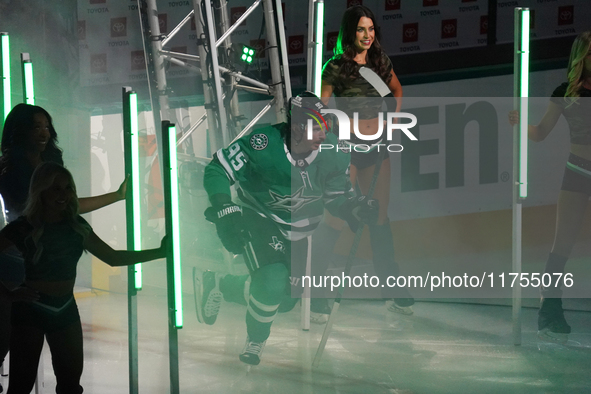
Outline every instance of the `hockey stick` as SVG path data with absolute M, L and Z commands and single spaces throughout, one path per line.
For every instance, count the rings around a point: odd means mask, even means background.
M 336 314 L 340 305 L 344 290 L 344 282 L 339 289 L 326 325 L 318 348 L 312 364 L 314 368 L 318 367 L 334 322 Z M 393 97 L 388 87 L 375 72 L 370 69 L 365 67 L 360 67 L 360 73 L 369 83 L 373 85 L 382 97 Z M 344 275 L 348 276 L 351 270 L 352 266 L 361 238 L 365 224 L 361 221 L 358 229 L 357 229 L 346 263 L 344 270 Z M 372 199 L 382 163 L 386 154 L 386 148 L 379 152 L 379 153 L 368 192 L 367 197 Z
M 316 353 L 313 363 L 314 368 L 318 367 L 329 336 L 330 334 L 335 317 L 341 302 L 344 291 L 344 282 L 339 289 L 326 325 L 324 330 L 323 335 Z M 361 238 L 365 224 L 361 221 L 356 232 L 346 263 L 344 270 L 344 276 L 349 276 L 352 266 Z M 386 148 L 385 150 L 380 151 L 370 186 L 367 196 L 369 199 L 373 196 L 377 182 L 377 180 L 384 157 L 386 154 Z

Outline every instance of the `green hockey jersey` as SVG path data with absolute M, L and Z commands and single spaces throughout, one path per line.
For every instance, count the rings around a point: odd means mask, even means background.
M 282 124 L 256 130 L 238 140 L 227 148 L 218 150 L 214 155 L 212 162 L 205 168 L 204 185 L 209 196 L 220 193 L 231 195 L 230 186 L 236 184 L 239 197 L 243 203 L 276 223 L 287 239 L 296 241 L 310 235 L 320 222 L 325 206 L 333 215 L 338 216 L 338 208 L 349 197 L 353 195 L 348 172 L 350 156 L 334 148 L 311 151 L 302 157 L 291 155 L 280 130 L 288 125 Z M 336 136 L 328 133 L 324 142 L 336 147 L 338 143 Z

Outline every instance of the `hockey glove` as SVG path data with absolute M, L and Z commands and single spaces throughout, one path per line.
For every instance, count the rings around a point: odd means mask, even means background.
M 378 200 L 369 198 L 366 196 L 360 196 L 358 197 L 351 197 L 344 202 L 339 209 L 341 218 L 342 218 L 346 221 L 353 232 L 357 232 L 361 221 L 366 224 L 374 224 L 378 221 L 379 204 Z
M 205 216 L 207 220 L 215 224 L 218 236 L 226 249 L 230 252 L 236 254 L 240 254 L 244 253 L 244 247 L 246 243 L 246 239 L 242 213 L 242 209 L 240 206 L 230 202 L 214 207 L 210 207 L 205 210 Z

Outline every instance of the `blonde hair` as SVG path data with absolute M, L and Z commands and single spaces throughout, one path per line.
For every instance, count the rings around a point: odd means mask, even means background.
M 583 75 L 584 67 L 584 61 L 591 46 L 591 31 L 585 31 L 578 35 L 573 43 L 571 50 L 567 74 L 568 84 L 565 95 L 565 98 L 571 98 L 569 106 L 570 105 L 574 104 L 580 96 L 580 90 L 584 82 L 585 75 Z
M 71 227 L 85 239 L 92 230 L 87 226 L 82 224 L 77 220 L 79 207 L 75 183 L 71 174 L 67 169 L 57 163 L 49 162 L 43 162 L 35 170 L 32 176 L 25 208 L 23 214 L 33 227 L 31 237 L 37 249 L 33 260 L 36 261 L 40 255 L 43 249 L 39 242 L 44 230 L 44 207 L 42 195 L 45 191 L 52 187 L 58 175 L 64 175 L 68 178 L 73 195 L 64 211 L 63 218 Z

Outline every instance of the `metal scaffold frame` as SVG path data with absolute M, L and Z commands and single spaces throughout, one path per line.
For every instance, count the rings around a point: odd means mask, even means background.
M 260 118 L 275 105 L 277 123 L 286 121 L 285 103 L 292 96 L 282 11 L 281 0 L 256 0 L 231 27 L 227 9 L 227 0 L 193 0 L 193 10 L 176 25 L 167 35 L 161 34 L 158 24 L 156 0 L 137 0 L 143 34 L 154 119 L 157 126 L 163 120 L 172 119 L 168 98 L 165 63 L 175 64 L 202 76 L 205 114 L 180 137 L 177 144 L 181 144 L 207 120 L 208 140 L 212 152 L 227 145 L 232 141 L 248 133 Z M 263 11 L 271 76 L 271 85 L 232 70 L 232 67 L 224 67 L 232 61 L 226 55 L 232 46 L 231 35 L 241 23 L 261 5 Z M 233 93 L 238 89 L 272 96 L 269 102 L 245 127 L 241 126 L 237 95 Z M 165 48 L 176 34 L 189 22 L 194 17 L 197 37 L 198 55 L 193 55 L 170 51 Z M 158 144 L 161 145 L 161 136 L 157 136 Z

